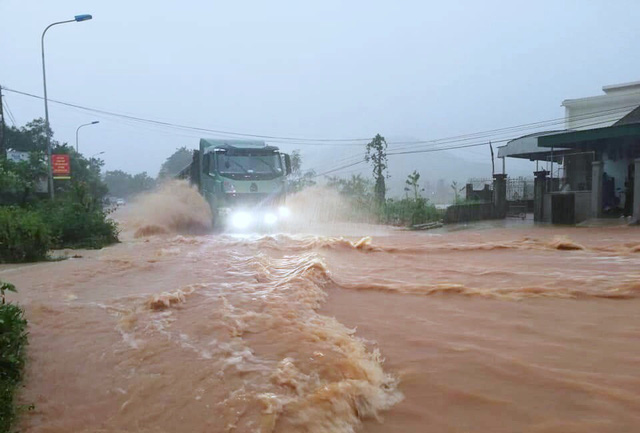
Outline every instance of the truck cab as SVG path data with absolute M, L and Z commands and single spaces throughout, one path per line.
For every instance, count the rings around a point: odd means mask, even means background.
M 178 175 L 178 177 L 189 178 L 210 205 L 216 226 L 226 225 L 238 229 L 244 229 L 261 226 L 271 226 L 286 218 L 288 212 L 285 207 L 286 193 L 286 176 L 292 171 L 289 155 L 281 153 L 277 147 L 268 145 L 262 141 L 246 140 L 200 139 L 199 150 L 194 151 L 193 162 Z

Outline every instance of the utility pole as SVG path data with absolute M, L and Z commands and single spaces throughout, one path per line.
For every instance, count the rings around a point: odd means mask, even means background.
M 45 130 L 47 141 L 48 173 L 48 184 L 50 197 L 53 201 L 54 198 L 54 187 L 52 165 L 51 137 L 50 130 L 48 107 L 45 61 L 45 49 L 44 40 L 47 30 L 52 27 L 57 25 L 75 22 L 79 22 L 91 20 L 92 16 L 89 14 L 80 14 L 82 15 L 77 15 L 72 19 L 63 21 L 55 22 L 47 26 L 44 30 L 41 37 L 42 70 L 43 76 L 44 99 L 45 117 Z
M 6 158 L 5 137 L 5 122 L 3 110 L 2 88 L 0 85 L 0 157 Z
M 491 154 L 492 170 L 492 177 L 495 173 L 494 154 L 494 153 L 491 141 L 489 141 L 489 145 Z

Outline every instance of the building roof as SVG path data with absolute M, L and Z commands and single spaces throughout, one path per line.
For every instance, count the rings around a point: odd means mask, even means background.
M 241 148 L 262 148 L 266 147 L 266 143 L 264 141 L 256 140 L 227 139 L 209 139 L 201 138 L 200 143 L 206 147 L 210 147 L 212 146 L 218 148 L 230 147 Z
M 611 85 L 607 85 L 602 87 L 603 92 L 607 94 L 615 93 L 619 92 L 640 91 L 640 81 L 636 81 L 634 82 L 630 82 Z
M 640 81 L 634 82 L 602 86 L 603 94 L 579 98 L 564 100 L 561 105 L 567 108 L 580 108 L 584 109 L 595 108 L 605 105 L 620 105 L 620 108 L 637 105 L 640 101 Z
M 278 147 L 267 145 L 264 141 L 254 140 L 222 139 L 200 139 L 200 148 L 203 153 L 207 153 L 217 151 L 227 151 L 234 154 L 252 152 L 262 154 L 279 151 Z
M 640 105 L 626 115 L 621 119 L 616 122 L 613 126 L 625 125 L 626 124 L 640 123 Z
M 563 133 L 550 135 L 540 138 L 538 144 L 540 147 L 551 148 L 557 147 L 568 148 L 586 147 L 593 148 L 601 145 L 604 139 L 610 144 L 621 143 L 629 139 L 637 139 L 640 144 L 640 123 L 630 123 L 621 125 L 577 131 L 567 131 Z
M 510 141 L 505 145 L 498 148 L 498 158 L 510 157 L 534 160 L 547 160 L 549 155 L 552 153 L 549 148 L 541 148 L 538 143 L 539 138 L 550 135 L 566 133 L 568 131 L 544 131 L 523 136 Z M 557 148 L 559 149 L 554 149 L 554 153 L 557 155 L 565 149 Z

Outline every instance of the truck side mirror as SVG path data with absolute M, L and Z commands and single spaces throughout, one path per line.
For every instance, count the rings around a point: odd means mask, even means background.
M 291 160 L 289 155 L 288 154 L 284 154 L 285 163 L 286 175 L 290 175 L 292 170 L 291 169 Z

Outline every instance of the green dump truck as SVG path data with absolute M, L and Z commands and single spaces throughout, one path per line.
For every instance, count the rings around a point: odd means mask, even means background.
M 286 176 L 291 173 L 291 164 L 289 155 L 280 152 L 277 147 L 271 146 L 262 141 L 247 140 L 201 139 L 198 150 L 194 150 L 192 162 L 177 175 L 178 178 L 187 179 L 196 186 L 211 208 L 215 226 L 220 227 L 229 226 L 240 230 L 274 225 L 288 217 L 288 210 L 285 206 L 286 190 Z

